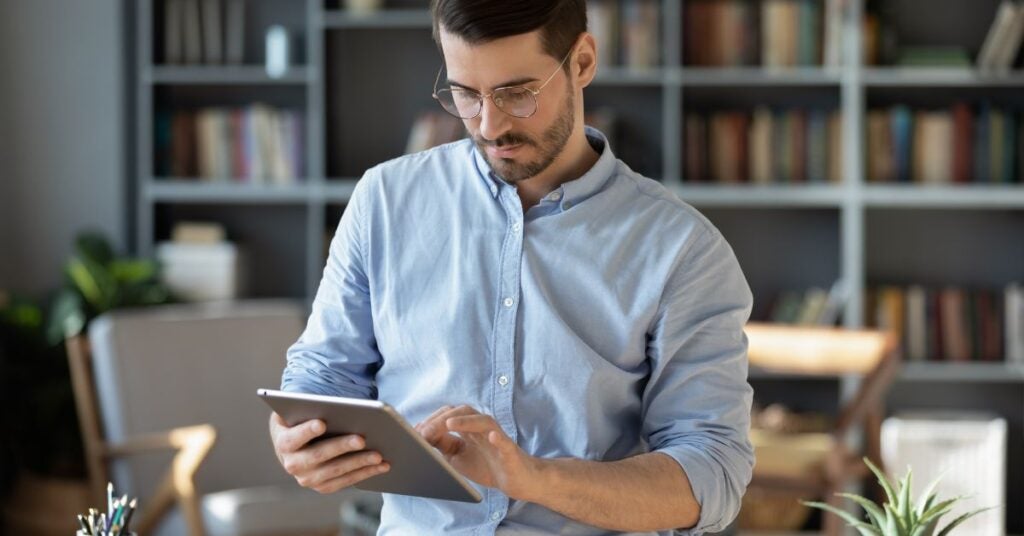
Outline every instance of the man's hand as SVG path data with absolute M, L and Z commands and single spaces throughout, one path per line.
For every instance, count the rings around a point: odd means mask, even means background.
M 365 447 L 364 439 L 356 435 L 345 435 L 322 440 L 310 445 L 310 441 L 322 435 L 326 429 L 324 421 L 310 420 L 290 428 L 277 413 L 272 413 L 270 420 L 270 433 L 276 454 L 282 466 L 301 486 L 313 489 L 322 494 L 332 493 L 389 470 L 390 466 L 378 452 L 361 450 Z
M 524 452 L 504 432 L 492 417 L 480 413 L 468 406 L 444 406 L 415 427 L 429 443 L 440 451 L 454 468 L 470 479 L 482 485 L 498 489 L 513 499 L 525 500 L 530 495 L 530 487 L 535 480 L 534 473 L 539 469 L 537 460 Z

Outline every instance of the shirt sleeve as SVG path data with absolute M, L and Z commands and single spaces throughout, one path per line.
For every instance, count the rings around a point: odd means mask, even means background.
M 375 375 L 382 361 L 374 336 L 367 266 L 367 243 L 366 218 L 369 184 L 373 169 L 359 181 L 345 210 L 330 245 L 327 263 L 305 328 L 299 339 L 287 350 L 287 363 L 282 376 L 281 390 L 362 398 L 376 398 Z
M 643 431 L 651 450 L 670 456 L 680 464 L 687 476 L 700 509 L 700 518 L 694 527 L 676 534 L 693 535 L 723 530 L 738 514 L 742 497 L 751 478 L 754 458 L 749 436 L 752 389 L 747 381 L 747 341 L 743 330 L 752 309 L 752 295 L 732 250 L 717 229 L 707 224 L 681 254 L 665 288 L 659 309 L 648 335 L 648 356 L 651 363 L 651 376 L 644 392 L 643 411 Z

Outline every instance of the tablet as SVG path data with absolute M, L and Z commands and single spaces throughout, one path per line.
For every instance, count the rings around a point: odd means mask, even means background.
M 390 471 L 367 479 L 355 485 L 358 489 L 465 502 L 480 502 L 482 498 L 479 492 L 445 460 L 443 456 L 433 447 L 389 405 L 380 401 L 259 389 L 257 393 L 285 422 L 292 426 L 315 418 L 327 423 L 323 438 L 356 433 L 365 439 L 365 449 L 379 452 L 390 465 Z

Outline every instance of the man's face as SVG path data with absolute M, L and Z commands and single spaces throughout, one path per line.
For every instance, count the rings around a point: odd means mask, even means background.
M 469 134 L 496 174 L 507 182 L 512 183 L 533 177 L 548 168 L 562 152 L 573 131 L 576 116 L 574 91 L 568 76 L 559 66 L 560 61 L 543 52 L 537 32 L 509 37 L 478 45 L 471 45 L 442 29 L 440 33 L 449 84 L 487 94 L 499 87 L 522 86 L 537 90 L 554 71 L 558 71 L 537 97 L 538 105 L 537 112 L 529 118 L 514 117 L 497 108 L 491 99 L 485 99 L 479 116 L 463 121 Z

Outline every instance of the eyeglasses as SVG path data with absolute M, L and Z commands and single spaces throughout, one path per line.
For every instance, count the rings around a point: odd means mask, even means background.
M 571 48 L 557 68 L 544 82 L 540 87 L 535 90 L 522 86 L 515 86 L 496 88 L 491 93 L 483 94 L 473 90 L 458 87 L 437 89 L 444 66 L 439 71 L 434 84 L 433 96 L 449 114 L 464 119 L 471 119 L 477 117 L 482 111 L 484 98 L 490 98 L 497 108 L 509 115 L 519 118 L 528 118 L 535 114 L 538 108 L 537 96 L 546 85 L 551 81 L 567 60 L 571 54 Z

